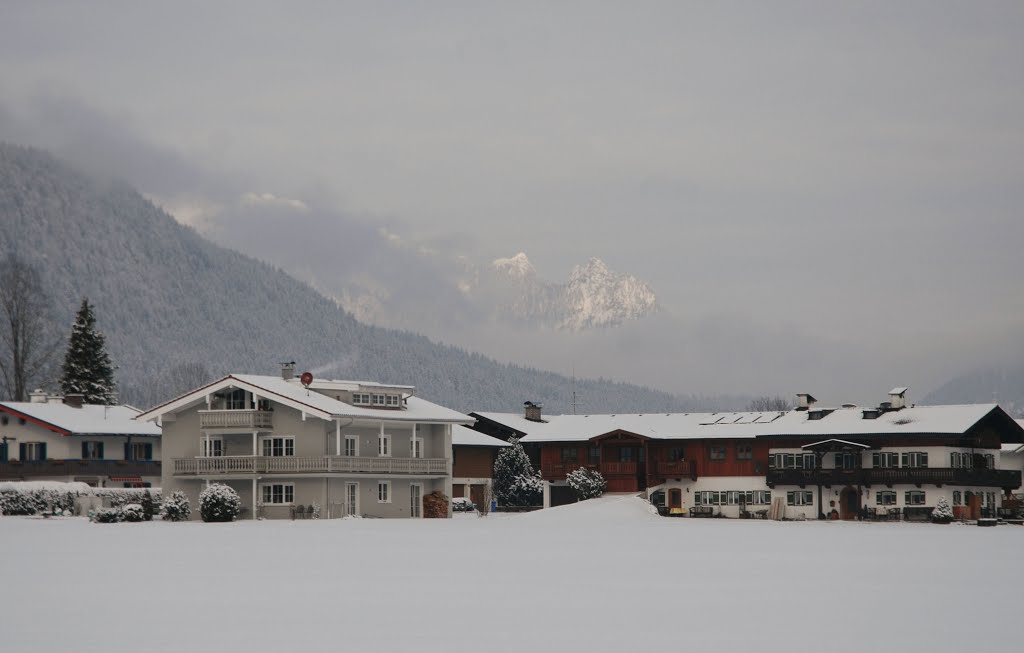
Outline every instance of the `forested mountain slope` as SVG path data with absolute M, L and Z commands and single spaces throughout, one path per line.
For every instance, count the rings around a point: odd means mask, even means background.
M 460 410 L 517 410 L 525 399 L 544 402 L 550 412 L 570 412 L 572 380 L 556 374 L 505 364 L 412 334 L 364 325 L 316 291 L 275 268 L 205 240 L 122 183 L 96 180 L 41 151 L 0 143 L 0 254 L 13 250 L 39 267 L 54 305 L 56 319 L 68 326 L 83 295 L 94 303 L 99 326 L 106 334 L 123 401 L 148 406 L 208 376 L 219 376 L 229 371 L 275 373 L 279 361 L 296 360 L 300 370 L 313 370 L 319 375 L 417 385 L 419 395 Z M 661 411 L 724 408 L 722 399 L 681 398 L 642 387 L 600 380 L 577 380 L 581 412 Z

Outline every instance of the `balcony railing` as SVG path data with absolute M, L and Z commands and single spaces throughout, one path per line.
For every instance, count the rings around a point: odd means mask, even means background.
M 598 465 L 578 462 L 548 462 L 541 465 L 541 473 L 543 477 L 549 479 L 563 477 L 578 469 L 585 468 L 594 470 L 598 470 Z
M 1022 486 L 1022 471 L 978 468 L 898 468 L 890 469 L 870 468 L 866 469 L 816 469 L 810 470 L 788 469 L 769 469 L 765 480 L 770 488 L 776 485 L 890 485 L 901 484 L 958 485 L 1015 489 Z
M 199 410 L 200 429 L 217 429 L 236 428 L 246 430 L 257 430 L 272 429 L 272 412 L 259 410 Z
M 0 463 L 0 479 L 19 479 L 68 476 L 161 476 L 161 461 L 104 460 L 47 460 L 45 461 L 13 461 Z
M 602 462 L 600 466 L 600 471 L 604 476 L 615 475 L 636 475 L 638 471 L 638 464 L 635 462 Z
M 408 458 L 325 456 L 280 456 L 276 457 L 254 456 L 228 456 L 173 459 L 174 474 L 181 476 L 231 474 L 361 473 L 390 474 L 446 475 L 449 459 L 439 458 Z
M 655 470 L 655 475 L 662 478 L 678 478 L 689 477 L 696 481 L 697 474 L 696 461 L 657 461 L 654 466 Z

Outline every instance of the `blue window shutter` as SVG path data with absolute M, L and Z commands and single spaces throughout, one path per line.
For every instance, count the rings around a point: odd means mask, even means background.
M 0 462 L 8 462 L 8 444 L 5 442 L 0 442 Z
M 45 443 L 41 443 L 40 448 L 40 460 L 47 460 L 48 456 L 47 455 L 47 444 Z
M 97 454 L 99 459 L 103 459 L 105 458 L 104 453 L 104 443 L 99 441 L 98 446 L 98 450 Z
M 19 460 L 24 461 L 26 456 L 26 444 L 24 443 L 19 443 Z
M 88 443 L 84 441 L 81 444 L 81 457 L 83 460 L 87 458 L 87 447 Z
M 129 460 L 131 459 L 130 454 L 130 443 L 126 442 L 124 444 L 124 460 Z
M 145 460 L 152 460 L 153 456 L 153 447 L 152 443 L 147 443 L 145 446 Z

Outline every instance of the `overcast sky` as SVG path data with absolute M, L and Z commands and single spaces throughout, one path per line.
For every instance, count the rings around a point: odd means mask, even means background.
M 124 175 L 185 220 L 215 219 L 225 204 L 264 201 L 382 226 L 406 240 L 484 261 L 525 250 L 544 277 L 563 280 L 572 266 L 594 255 L 649 282 L 667 311 L 692 325 L 741 325 L 761 340 L 802 338 L 849 353 L 830 364 L 862 366 L 848 392 L 861 393 L 869 378 L 936 386 L 951 372 L 1019 357 L 1024 323 L 1024 128 L 1024 6 L 1021 2 L 889 3 L 340 3 L 5 3 L 0 10 L 0 137 L 55 149 Z M 773 389 L 771 369 L 761 368 L 752 384 Z M 841 378 L 846 369 L 817 372 Z

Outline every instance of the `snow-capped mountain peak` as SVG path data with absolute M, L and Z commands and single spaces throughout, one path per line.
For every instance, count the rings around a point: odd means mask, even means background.
M 531 278 L 536 276 L 536 271 L 525 252 L 520 252 L 509 258 L 498 258 L 492 262 L 494 269 L 507 275 L 513 278 L 520 279 Z

